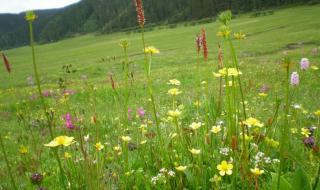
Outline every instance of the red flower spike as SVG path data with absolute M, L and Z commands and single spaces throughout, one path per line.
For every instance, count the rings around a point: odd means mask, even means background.
M 196 38 L 196 42 L 197 52 L 199 55 L 201 48 L 202 44 L 202 40 L 200 35 L 198 34 Z
M 9 62 L 5 54 L 3 53 L 1 53 L 3 60 L 5 66 L 8 73 L 11 73 L 11 67 Z
M 208 58 L 208 48 L 207 44 L 206 33 L 204 28 L 202 28 L 202 38 L 201 36 L 202 41 L 203 53 L 204 59 L 207 60 Z
M 142 0 L 135 0 L 135 3 L 137 15 L 137 20 L 140 26 L 143 27 L 145 23 L 144 9 L 143 8 Z
M 109 77 L 111 82 L 112 89 L 115 90 L 115 82 L 112 75 L 110 73 Z

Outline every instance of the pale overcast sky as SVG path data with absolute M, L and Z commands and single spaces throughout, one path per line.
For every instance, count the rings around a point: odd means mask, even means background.
M 0 13 L 19 13 L 28 10 L 50 9 L 53 8 L 59 8 L 75 3 L 81 1 L 79 0 L 0 0 Z

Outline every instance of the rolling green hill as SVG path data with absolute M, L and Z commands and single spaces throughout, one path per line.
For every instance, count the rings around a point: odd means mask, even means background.
M 282 51 L 287 50 L 297 51 L 297 57 L 308 54 L 311 48 L 318 47 L 320 42 L 320 34 L 319 32 L 320 24 L 316 18 L 320 10 L 320 5 L 315 6 L 304 6 L 278 10 L 272 15 L 257 17 L 252 17 L 252 14 L 245 14 L 234 20 L 233 24 L 236 30 L 240 30 L 246 33 L 248 38 L 241 46 L 241 51 L 240 56 L 247 62 L 252 63 L 252 67 L 261 62 L 276 62 L 279 54 L 281 55 Z M 129 48 L 130 59 L 135 60 L 140 59 L 142 50 L 141 46 L 139 33 L 116 33 L 108 35 L 85 35 L 45 45 L 36 46 L 37 58 L 42 74 L 42 82 L 55 85 L 63 65 L 71 64 L 79 71 L 75 74 L 80 80 L 80 76 L 85 74 L 91 79 L 99 79 L 105 76 L 114 69 L 120 67 L 122 53 L 118 43 L 120 39 L 128 39 L 131 44 Z M 218 29 L 218 23 L 214 22 L 209 24 L 190 26 L 184 26 L 180 25 L 176 28 L 157 28 L 153 31 L 147 32 L 148 45 L 153 45 L 161 50 L 161 55 L 155 64 L 155 69 L 162 69 L 170 67 L 169 72 L 173 72 L 195 62 L 196 57 L 194 44 L 195 36 L 203 26 L 208 31 L 209 54 L 210 62 L 213 63 L 216 59 L 217 46 L 218 40 L 216 36 Z M 8 88 L 11 84 L 18 85 L 22 87 L 27 85 L 26 78 L 32 75 L 30 47 L 20 47 L 22 48 L 13 49 L 6 52 L 12 64 L 13 70 L 11 80 L 8 84 L 6 75 L 2 76 L 0 84 L 1 88 Z M 116 58 L 115 62 L 101 60 L 110 60 L 114 55 Z M 138 71 L 141 63 L 137 63 Z M 318 62 L 319 58 L 315 57 Z
M 134 4 L 132 0 L 83 0 L 78 3 L 61 9 L 53 10 L 36 11 L 39 15 L 39 19 L 36 23 L 35 28 L 38 33 L 36 40 L 40 43 L 44 43 L 53 42 L 80 34 L 94 33 L 108 33 L 117 32 L 125 30 L 134 30 L 136 25 L 136 16 Z M 148 26 L 158 25 L 160 24 L 164 25 L 182 22 L 186 21 L 203 19 L 208 22 L 215 17 L 220 12 L 227 9 L 231 9 L 236 14 L 252 11 L 256 11 L 263 10 L 267 8 L 275 8 L 283 6 L 301 4 L 313 4 L 319 2 L 318 0 L 244 0 L 240 1 L 234 0 L 230 0 L 226 1 L 222 0 L 165 0 L 160 1 L 156 0 L 143 0 Z M 25 34 L 27 30 L 26 24 L 22 21 L 24 17 L 23 13 L 18 15 L 0 15 L 0 49 L 6 49 L 27 44 L 28 39 Z
M 146 46 L 154 46 L 160 50 L 159 54 L 143 54 L 141 32 L 120 32 L 104 35 L 88 34 L 34 47 L 41 81 L 42 94 L 32 82 L 34 77 L 30 47 L 26 46 L 5 51 L 12 65 L 12 74 L 5 73 L 4 68 L 0 69 L 0 117 L 1 157 L 7 154 L 8 159 L 0 159 L 0 189 L 36 189 L 161 189 L 278 189 L 303 189 L 319 189 L 320 185 L 317 180 L 320 175 L 319 155 L 320 91 L 320 24 L 319 19 L 320 5 L 303 6 L 237 15 L 226 27 L 232 28 L 233 32 L 244 32 L 247 38 L 240 40 L 225 39 L 216 35 L 222 22 L 201 23 L 188 22 L 167 26 L 157 26 L 145 33 Z M 196 53 L 196 36 L 203 28 L 206 32 L 210 58 L 206 61 Z M 225 74 L 219 66 L 217 44 L 221 44 L 224 68 L 233 71 Z M 128 49 L 128 60 L 119 44 L 122 39 L 127 39 L 130 43 Z M 301 69 L 300 62 L 304 57 L 309 59 L 311 68 Z M 300 84 L 290 84 L 290 74 L 300 77 Z M 124 63 L 130 65 L 131 78 L 123 68 Z M 152 60 L 151 74 L 147 76 L 146 71 Z M 65 86 L 58 84 L 60 77 Z M 71 65 L 71 72 L 64 71 Z M 212 73 L 220 72 L 220 78 Z M 242 74 L 233 67 L 238 67 Z M 36 31 L 38 38 L 41 33 Z

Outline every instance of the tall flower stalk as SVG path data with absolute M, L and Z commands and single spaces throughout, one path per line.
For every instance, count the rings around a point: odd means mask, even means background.
M 285 103 L 284 120 L 284 124 L 280 131 L 281 131 L 280 146 L 280 164 L 278 172 L 277 190 L 278 189 L 280 188 L 281 176 L 282 171 L 285 165 L 285 154 L 287 154 L 289 143 L 289 133 L 290 135 L 289 126 L 289 118 L 288 118 L 290 103 L 290 68 L 292 63 L 289 57 L 286 54 L 286 57 L 284 59 L 282 64 L 286 71 L 286 90 Z M 297 84 L 293 84 L 291 85 L 295 85 Z
M 219 93 L 218 104 L 217 111 L 219 115 L 221 112 L 222 96 L 223 86 L 222 82 L 223 84 L 223 80 L 221 76 L 219 80 Z M 220 44 L 218 44 L 219 51 L 218 56 L 219 63 L 218 68 L 219 70 L 223 68 L 223 52 Z
M 33 27 L 33 23 L 36 19 L 37 18 L 36 14 L 32 11 L 27 11 L 26 14 L 25 18 L 28 23 L 29 27 L 30 47 L 31 45 L 32 55 L 33 66 L 36 82 L 38 91 L 42 106 L 45 116 L 46 116 L 49 130 L 50 136 L 53 140 L 54 137 L 53 130 L 53 124 L 52 119 L 47 111 L 47 107 L 43 96 L 40 82 L 40 78 L 38 73 L 38 69 L 37 67 L 35 53 L 34 42 Z M 64 171 L 62 167 L 61 161 L 59 157 L 58 153 L 56 149 L 53 150 L 53 151 L 59 167 L 61 180 L 62 182 L 63 189 L 66 189 L 66 186 L 64 181 L 65 177 L 65 175 Z
M 9 175 L 13 189 L 17 190 L 17 188 L 12 172 L 11 166 L 8 158 L 7 155 L 6 151 L 2 137 L 2 135 L 0 132 L 0 145 L 1 151 L 3 154 L 4 159 L 8 170 Z M 10 64 L 7 58 L 4 53 L 0 52 L 1 55 L 7 72 L 8 72 L 10 78 L 11 68 Z
M 197 72 L 199 73 L 197 73 L 199 77 L 198 83 L 197 98 L 196 106 L 197 108 L 197 115 L 200 116 L 199 112 L 200 106 L 200 93 L 201 87 L 200 70 L 200 53 L 202 45 L 202 37 L 199 33 L 196 37 L 196 41 L 197 57 Z
M 124 55 L 123 67 L 125 82 L 124 95 L 124 99 L 123 104 L 124 102 L 124 109 L 123 114 L 124 112 L 124 119 L 127 119 L 127 112 L 129 108 L 128 106 L 130 97 L 131 96 L 132 84 L 130 86 L 130 71 L 129 64 L 128 51 L 127 51 L 129 46 L 129 42 L 126 40 L 121 40 L 119 44 L 122 49 L 123 49 Z
M 226 88 L 228 110 L 228 114 L 230 131 L 228 136 L 230 143 L 233 137 L 236 142 L 239 135 L 239 131 L 238 127 L 242 128 L 241 129 L 242 137 L 242 144 L 241 153 L 239 158 L 241 162 L 242 174 L 247 176 L 248 172 L 249 152 L 249 148 L 245 141 L 245 134 L 249 134 L 248 127 L 242 122 L 238 122 L 240 112 L 238 106 L 238 101 L 237 88 L 239 89 L 240 95 L 240 101 L 242 105 L 242 111 L 243 117 L 242 121 L 245 121 L 247 118 L 246 108 L 243 89 L 241 79 L 241 73 L 239 67 L 239 63 L 237 55 L 233 44 L 233 40 L 231 36 L 230 22 L 232 17 L 231 11 L 225 11 L 219 15 L 219 20 L 222 24 L 217 35 L 224 38 L 226 46 L 229 46 L 230 51 L 231 55 L 230 55 L 232 63 L 232 68 L 225 68 L 218 71 L 223 71 L 225 76 Z M 245 38 L 245 34 L 240 33 L 234 36 L 236 39 L 240 40 Z M 235 184 L 237 179 L 235 177 L 233 183 Z M 232 78 L 231 84 L 229 84 L 229 79 Z
M 145 22 L 144 12 L 142 2 L 142 0 L 135 0 L 135 4 L 137 13 L 137 20 L 141 30 L 142 39 L 142 43 L 144 54 L 144 62 L 147 79 L 148 90 L 152 106 L 152 110 L 154 119 L 156 123 L 157 133 L 161 146 L 161 148 L 163 143 L 161 135 L 160 126 L 159 120 L 157 114 L 157 110 L 154 97 L 152 85 L 151 72 L 152 55 L 155 53 L 153 50 L 158 51 L 155 49 L 151 49 L 147 50 L 145 40 L 144 28 Z M 149 61 L 148 58 L 148 53 L 149 55 Z

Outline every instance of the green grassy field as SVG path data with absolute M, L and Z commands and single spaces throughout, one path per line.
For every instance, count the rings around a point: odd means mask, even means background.
M 131 136 L 135 145 L 146 138 L 136 129 L 143 124 L 151 125 L 149 131 L 156 132 L 147 89 L 147 80 L 144 73 L 144 57 L 140 33 L 100 35 L 91 34 L 68 39 L 54 43 L 36 46 L 36 57 L 43 89 L 58 93 L 58 77 L 66 79 L 67 88 L 76 92 L 69 97 L 59 96 L 45 99 L 49 107 L 55 109 L 54 132 L 55 136 L 62 135 L 74 136 L 76 141 L 80 143 L 83 135 L 90 134 L 90 143 L 86 144 L 90 161 L 84 161 L 78 143 L 75 148 L 66 147 L 58 152 L 62 160 L 71 189 L 89 189 L 94 186 L 98 189 L 109 189 L 115 187 L 122 189 L 177 189 L 185 187 L 191 189 L 206 188 L 220 189 L 238 188 L 255 189 L 251 186 L 241 183 L 241 177 L 224 177 L 222 182 L 210 183 L 216 173 L 216 165 L 228 157 L 218 156 L 218 147 L 231 146 L 225 141 L 216 139 L 207 144 L 202 142 L 208 131 L 203 130 L 197 135 L 186 134 L 186 142 L 179 137 L 180 143 L 171 142 L 170 134 L 180 132 L 173 127 L 179 124 L 185 131 L 193 121 L 202 121 L 208 130 L 220 120 L 228 122 L 230 109 L 226 106 L 221 114 L 211 110 L 218 97 L 219 79 L 213 77 L 212 72 L 218 72 L 218 43 L 222 44 L 226 65 L 230 65 L 232 56 L 227 42 L 216 36 L 220 24 L 219 21 L 202 25 L 188 26 L 180 25 L 176 28 L 156 29 L 145 33 L 147 45 L 154 46 L 161 52 L 153 56 L 151 75 L 154 96 L 162 126 L 165 145 L 160 142 L 157 135 L 155 139 L 147 139 L 150 147 L 145 148 L 140 145 L 135 152 L 127 149 L 125 143 L 122 144 L 123 154 L 114 156 L 114 147 L 121 143 L 121 136 Z M 300 71 L 300 86 L 290 89 L 290 107 L 300 105 L 297 109 L 291 108 L 289 118 L 290 128 L 296 128 L 299 132 L 293 135 L 288 147 L 294 149 L 287 158 L 290 163 L 283 172 L 284 176 L 281 189 L 286 189 L 287 182 L 294 187 L 295 183 L 291 178 L 301 180 L 309 179 L 310 187 L 316 180 L 319 153 L 314 155 L 303 145 L 300 134 L 300 129 L 314 125 L 318 127 L 316 134 L 319 138 L 319 119 L 315 118 L 313 113 L 320 108 L 320 70 L 310 69 L 301 73 L 299 63 L 302 57 L 308 57 L 312 66 L 320 67 L 320 24 L 319 19 L 320 5 L 302 6 L 275 10 L 273 15 L 254 17 L 249 14 L 240 15 L 231 22 L 233 32 L 243 31 L 248 37 L 240 42 L 234 41 L 239 61 L 248 116 L 259 118 L 271 130 L 251 131 L 253 136 L 259 132 L 269 138 L 281 141 L 280 129 L 285 108 L 285 87 L 288 82 L 285 76 L 286 71 L 280 66 L 285 50 L 294 63 L 290 71 Z M 1 131 L 16 180 L 19 180 L 19 189 L 35 189 L 29 179 L 32 173 L 39 172 L 45 175 L 42 185 L 50 189 L 57 189 L 61 188 L 57 166 L 53 155 L 44 144 L 52 140 L 49 135 L 39 99 L 30 98 L 37 93 L 35 86 L 28 86 L 27 78 L 33 75 L 31 51 L 30 47 L 22 47 L 5 51 L 12 65 L 12 72 L 10 76 L 3 71 L 0 80 L 0 119 Z M 177 100 L 180 109 L 184 109 L 181 121 L 171 124 L 165 120 L 168 110 L 172 109 L 172 99 L 166 94 L 170 87 L 166 82 L 175 78 L 182 82 L 179 88 L 183 92 Z M 130 99 L 125 105 L 126 92 L 122 63 L 125 57 L 119 43 L 122 38 L 130 42 L 128 53 L 135 79 Z M 180 175 L 177 168 L 176 181 L 170 178 L 167 185 L 155 186 L 149 181 L 162 167 L 173 168 L 180 165 L 188 165 L 188 171 Z M 197 57 L 195 39 L 201 28 L 205 28 L 208 37 L 209 59 L 206 63 L 201 59 L 200 72 L 197 72 Z M 274 189 L 275 174 L 279 169 L 279 165 L 263 166 L 266 175 L 258 178 L 260 189 Z M 83 133 L 65 130 L 63 116 L 68 112 L 76 117 Z M 145 120 L 137 118 L 133 121 L 127 121 L 127 108 L 136 109 L 140 107 L 146 108 L 147 114 Z M 0 160 L 0 189 L 10 189 L 10 180 L 6 173 L 5 163 Z M 253 142 L 260 145 L 259 150 L 271 157 L 279 159 L 279 148 L 268 148 L 268 143 Z M 201 81 L 207 81 L 207 86 L 202 88 L 200 95 L 203 105 L 198 116 L 194 105 Z M 194 159 L 187 149 L 201 146 L 202 156 L 198 159 Z M 240 175 L 235 171 L 243 162 L 237 152 L 231 153 L 236 162 L 233 176 Z M 70 74 L 64 74 L 61 66 L 70 64 L 77 72 Z M 113 77 L 120 94 L 113 93 L 109 78 L 111 73 Z M 104 152 L 96 152 L 93 145 L 98 142 L 105 143 Z M 268 86 L 267 97 L 257 95 L 262 86 Z M 280 99 L 279 116 L 272 118 L 276 111 L 276 99 Z M 18 149 L 23 145 L 29 149 L 27 154 L 20 154 Z M 64 151 L 72 154 L 72 162 L 63 156 Z M 258 150 L 251 147 L 250 152 L 253 157 Z M 249 183 L 253 183 L 256 178 L 250 176 Z M 160 151 L 161 156 L 154 155 L 153 151 Z M 170 147 L 166 151 L 158 146 Z M 25 119 L 17 119 L 17 113 Z M 97 118 L 97 122 L 91 121 L 93 116 Z M 269 125 L 271 119 L 276 121 Z M 238 110 L 234 114 L 243 113 Z M 301 177 L 306 173 L 308 177 Z M 312 53 L 315 48 L 318 52 Z M 83 80 L 84 75 L 88 80 Z M 226 99 L 225 104 L 230 100 Z
M 292 50 L 296 59 L 304 55 L 309 56 L 311 48 L 319 46 L 320 41 L 319 24 L 317 18 L 320 6 L 303 6 L 305 7 L 291 8 L 276 11 L 274 15 L 252 18 L 248 15 L 242 15 L 232 22 L 235 31 L 242 31 L 246 33 L 248 38 L 245 42 L 241 44 L 240 55 L 245 67 L 249 64 L 251 69 L 255 69 L 255 65 L 274 64 L 278 61 L 283 51 L 287 49 L 288 45 L 303 43 L 298 49 Z M 133 33 L 128 35 L 121 33 L 99 36 L 89 35 L 82 36 L 50 44 L 37 46 L 36 48 L 38 64 L 41 71 L 44 82 L 49 83 L 54 83 L 63 65 L 67 64 L 71 64 L 79 70 L 78 77 L 83 74 L 87 75 L 91 79 L 100 79 L 105 77 L 106 73 L 110 72 L 112 67 L 117 68 L 115 64 L 100 63 L 101 58 L 116 56 L 116 63 L 121 62 L 122 51 L 118 44 L 120 39 L 128 39 L 131 44 L 129 51 L 130 59 L 139 61 L 137 64 L 139 68 L 142 55 L 141 50 L 141 37 L 139 33 Z M 208 40 L 210 56 L 209 63 L 213 65 L 217 60 L 217 44 L 219 40 L 216 36 L 218 29 L 218 22 L 210 24 L 159 30 L 146 33 L 147 43 L 160 49 L 161 53 L 154 64 L 154 73 L 164 70 L 167 75 L 171 76 L 178 70 L 189 68 L 193 66 L 196 61 L 195 44 L 195 36 L 199 31 L 201 27 L 205 27 L 208 33 Z M 26 78 L 33 74 L 32 68 L 30 48 L 28 47 L 14 49 L 6 52 L 12 63 L 14 76 L 9 83 L 7 78 L 1 76 L 1 88 L 9 88 L 11 83 L 17 86 L 26 86 Z M 319 60 L 315 57 L 315 62 Z

